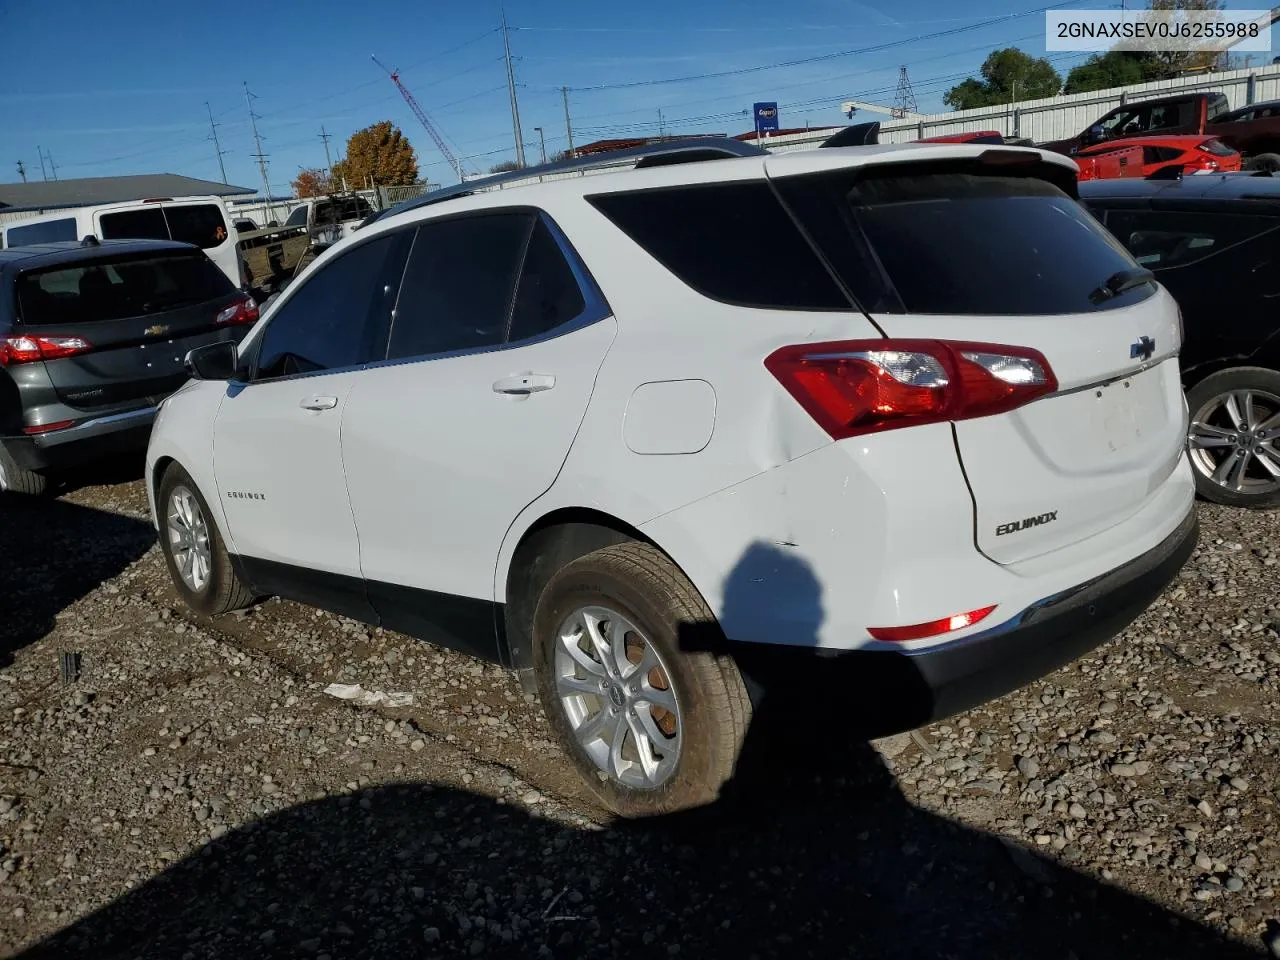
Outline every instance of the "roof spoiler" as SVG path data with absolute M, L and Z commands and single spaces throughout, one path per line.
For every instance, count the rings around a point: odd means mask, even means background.
M 846 127 L 822 142 L 820 148 L 874 145 L 879 144 L 878 135 L 881 124 L 877 121 L 870 122 Z

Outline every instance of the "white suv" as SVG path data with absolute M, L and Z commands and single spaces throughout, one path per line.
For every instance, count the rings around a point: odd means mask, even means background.
M 1031 149 L 941 144 L 837 148 L 723 158 L 706 142 L 644 155 L 632 170 L 433 195 L 382 216 L 330 250 L 264 316 L 239 348 L 207 346 L 188 358 L 195 379 L 162 405 L 149 447 L 147 485 L 176 589 L 195 610 L 214 615 L 274 593 L 506 664 L 535 689 L 566 751 L 604 805 L 628 816 L 706 803 L 731 775 L 753 710 L 779 683 L 837 681 L 844 703 L 899 729 L 948 715 L 1042 675 L 1117 634 L 1160 593 L 1194 549 L 1197 535 L 1177 358 L 1182 333 L 1177 305 L 1076 202 L 1073 161 Z

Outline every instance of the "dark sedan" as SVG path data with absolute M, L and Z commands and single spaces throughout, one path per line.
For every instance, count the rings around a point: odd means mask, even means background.
M 1235 506 L 1270 507 L 1280 505 L 1280 179 L 1263 174 L 1188 175 L 1180 178 L 1099 180 L 1079 184 L 1080 199 L 1125 247 L 1171 292 L 1181 307 L 1185 331 L 1181 362 L 1190 415 L 1189 450 L 1200 494 L 1209 500 Z

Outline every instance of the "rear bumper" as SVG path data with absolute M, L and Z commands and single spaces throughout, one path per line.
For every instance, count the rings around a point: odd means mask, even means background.
M 809 699 L 815 695 L 815 680 L 835 702 L 852 707 L 860 733 L 875 736 L 906 730 L 953 715 L 1038 679 L 1115 637 L 1142 613 L 1177 575 L 1198 544 L 1198 522 L 1193 508 L 1166 539 L 1144 554 L 1102 576 L 1038 602 L 1001 626 L 950 643 L 908 652 L 877 650 L 854 651 L 833 656 L 787 648 L 744 644 L 734 651 L 749 679 L 754 695 L 763 703 L 776 694 L 781 700 L 796 695 Z
M 19 466 L 32 471 L 47 471 L 79 467 L 114 456 L 145 451 L 156 411 L 152 406 L 141 409 L 87 420 L 67 428 L 42 434 L 0 438 L 0 442 Z

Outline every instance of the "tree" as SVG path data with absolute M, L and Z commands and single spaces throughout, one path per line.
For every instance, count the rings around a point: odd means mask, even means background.
M 503 161 L 490 167 L 490 174 L 497 174 L 516 171 L 520 169 L 519 165 L 514 161 Z
M 1173 76 L 1188 70 L 1205 69 L 1212 67 L 1217 61 L 1220 55 L 1218 51 L 1160 51 L 1152 55 L 1161 64 L 1165 72 L 1163 76 Z M 1225 8 L 1225 0 L 1149 0 L 1149 9 L 1153 11 L 1219 11 Z
M 333 182 L 340 187 L 344 178 L 349 189 L 362 189 L 368 186 L 397 186 L 415 184 L 418 179 L 418 166 L 414 150 L 400 130 L 389 121 L 383 121 L 353 133 L 347 142 L 345 158 L 333 165 Z
M 333 191 L 332 182 L 327 172 L 318 168 L 302 169 L 294 180 L 292 185 L 296 196 L 302 198 L 321 196 Z
M 1047 59 L 1033 57 L 1015 47 L 992 51 L 981 66 L 981 80 L 970 78 L 951 88 L 943 97 L 944 103 L 956 110 L 962 110 L 1054 96 L 1058 94 L 1062 86 L 1062 80 Z
M 1087 61 L 1072 68 L 1068 75 L 1063 91 L 1067 95 L 1162 79 L 1168 75 L 1164 64 L 1153 54 L 1140 52 L 1110 51 L 1104 54 L 1093 54 Z

